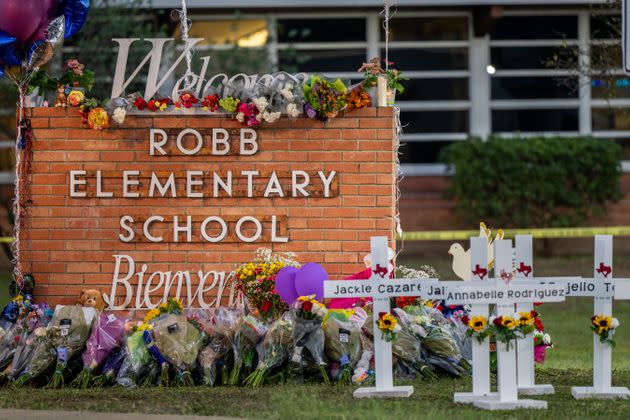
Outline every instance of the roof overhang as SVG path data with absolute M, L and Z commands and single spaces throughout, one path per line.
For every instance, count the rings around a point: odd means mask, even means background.
M 248 8 L 267 9 L 288 8 L 286 9 L 305 8 L 315 9 L 332 8 L 383 7 L 384 0 L 261 0 L 187 0 L 187 8 L 222 9 L 244 9 Z M 473 6 L 485 5 L 522 6 L 563 6 L 584 5 L 600 3 L 606 3 L 608 0 L 397 0 L 396 4 L 400 7 Z M 174 8 L 182 5 L 180 0 L 153 0 L 151 5 L 155 8 Z

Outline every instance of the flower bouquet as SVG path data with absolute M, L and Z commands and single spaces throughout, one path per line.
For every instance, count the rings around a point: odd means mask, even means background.
M 600 314 L 592 317 L 591 320 L 591 329 L 594 333 L 594 334 L 598 335 L 601 343 L 606 343 L 614 348 L 616 344 L 612 338 L 617 328 L 620 324 L 617 318 L 610 317 L 604 314 Z
M 246 372 L 253 367 L 254 359 L 256 353 L 255 348 L 257 344 L 267 331 L 267 327 L 262 322 L 251 315 L 247 315 L 242 318 L 238 324 L 236 330 L 233 345 L 234 361 L 234 365 L 231 372 L 229 380 L 229 384 L 233 386 L 240 384 L 242 381 L 243 368 L 245 368 L 245 378 L 250 374 Z
M 98 387 L 102 387 L 114 383 L 117 375 L 121 367 L 125 357 L 125 352 L 124 347 L 119 347 L 112 350 L 104 361 L 100 375 L 96 376 L 92 382 L 93 386 Z
M 326 365 L 323 358 L 324 354 L 325 337 L 322 326 L 322 321 L 327 311 L 326 307 L 313 298 L 315 296 L 301 296 L 296 300 L 292 306 L 292 312 L 295 324 L 293 334 L 293 338 L 294 350 L 291 359 L 291 370 L 300 372 L 303 381 L 303 372 L 305 361 L 303 354 L 304 348 L 306 348 L 319 370 L 324 381 L 328 383 L 329 379 L 325 369 Z
M 352 369 L 362 354 L 361 329 L 362 325 L 359 325 L 352 320 L 353 310 L 336 310 L 330 309 L 325 315 L 322 325 L 325 337 L 325 353 L 330 361 L 338 363 L 340 367 L 340 371 L 336 378 L 340 382 L 350 382 L 352 375 Z
M 346 86 L 339 78 L 333 82 L 328 81 L 325 77 L 318 75 L 312 75 L 309 79 L 303 86 L 304 97 L 305 101 L 304 110 L 309 118 L 313 118 L 317 117 L 323 121 L 336 117 L 338 113 L 347 106 L 346 97 Z
M 86 344 L 86 349 L 82 355 L 83 363 L 83 369 L 72 384 L 73 386 L 85 389 L 90 385 L 97 370 L 102 364 L 110 353 L 123 345 L 125 333 L 125 326 L 128 320 L 117 316 L 112 313 L 102 312 L 96 319 L 96 323 Z
M 462 357 L 460 349 L 454 337 L 449 323 L 444 317 L 440 311 L 431 307 L 424 305 L 419 305 L 415 306 L 405 306 L 404 311 L 409 317 L 412 329 L 421 342 L 422 356 L 423 360 L 432 368 L 454 376 L 459 377 L 470 369 L 470 365 L 466 359 Z
M 32 354 L 25 370 L 14 380 L 14 385 L 18 387 L 39 382 L 48 383 L 49 373 L 52 369 L 57 358 L 57 354 L 51 338 L 49 336 L 47 329 L 43 327 L 39 327 L 34 330 L 34 338 L 31 344 L 34 348 Z
M 212 331 L 208 336 L 206 345 L 199 351 L 198 360 L 202 373 L 202 380 L 203 384 L 212 386 L 216 385 L 220 374 L 227 384 L 229 372 L 227 359 L 230 355 L 233 343 L 236 327 L 242 315 L 240 310 L 221 308 L 217 308 L 212 317 L 213 322 Z M 217 370 L 221 367 L 221 373 Z
M 150 324 L 142 323 L 134 328 L 129 336 L 127 337 L 124 349 L 124 359 L 116 377 L 116 382 L 123 387 L 132 388 L 142 384 L 147 385 L 152 384 L 156 377 L 158 376 L 159 368 L 148 349 L 144 340 L 144 331 L 151 328 Z
M 32 306 L 26 317 L 22 322 L 23 330 L 16 348 L 9 375 L 10 379 L 15 379 L 26 369 L 35 349 L 36 341 L 37 343 L 35 330 L 42 327 L 46 327 L 50 321 L 52 313 L 45 303 Z
M 156 318 L 152 329 L 144 332 L 144 339 L 153 356 L 164 366 L 164 361 L 174 366 L 177 372 L 178 383 L 186 386 L 190 386 L 194 385 L 191 373 L 192 368 L 193 369 L 201 346 L 202 336 L 200 332 L 192 323 L 188 322 L 185 315 L 179 314 L 169 313 Z
M 543 364 L 546 358 L 546 352 L 547 348 L 553 348 L 553 345 L 551 337 L 549 334 L 539 330 L 535 330 L 533 335 L 534 341 L 534 361 L 539 364 Z
M 276 290 L 275 283 L 277 273 L 283 268 L 287 266 L 297 267 L 299 265 L 294 259 L 295 255 L 288 253 L 272 253 L 271 249 L 261 248 L 256 251 L 253 261 L 237 267 L 236 271 L 237 285 L 247 298 L 248 303 L 257 314 L 258 317 L 264 320 L 274 320 L 280 317 L 288 308 L 281 298 Z
M 57 361 L 55 371 L 53 377 L 48 385 L 54 389 L 62 387 L 64 383 L 64 375 L 71 374 L 72 369 L 66 369 L 75 367 L 71 363 L 75 357 L 79 355 L 90 335 L 92 321 L 96 313 L 94 308 L 85 308 L 74 305 L 57 306 L 49 327 L 49 333 L 52 343 L 55 348 L 57 355 Z
M 2 331 L 2 338 L 0 341 L 0 370 L 3 370 L 10 365 L 13 359 L 23 328 L 19 322 L 14 324 L 10 324 L 7 329 Z
M 259 353 L 259 360 L 257 368 L 253 373 L 246 378 L 245 383 L 258 387 L 262 386 L 268 376 L 273 370 L 282 366 L 290 355 L 292 350 L 293 340 L 293 323 L 288 313 L 284 317 L 273 322 L 266 334 L 264 340 L 258 345 Z
M 398 308 L 394 310 L 399 328 L 396 339 L 392 343 L 392 352 L 396 357 L 396 365 L 397 371 L 403 374 L 410 375 L 419 374 L 428 379 L 434 379 L 435 375 L 433 371 L 424 360 L 421 347 L 421 334 L 425 334 L 424 330 L 412 322 L 411 318 L 403 311 Z

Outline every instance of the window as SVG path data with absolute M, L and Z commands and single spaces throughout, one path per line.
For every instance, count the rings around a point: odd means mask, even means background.
M 310 19 L 306 18 L 302 19 L 281 19 L 277 19 L 278 43 L 328 43 L 351 42 L 355 41 L 363 43 L 366 39 L 366 24 L 364 18 L 352 18 L 336 19 L 332 18 Z
M 547 15 L 537 15 L 533 16 L 506 16 L 500 19 L 490 34 L 492 39 L 503 40 L 549 39 L 561 39 L 566 38 L 573 39 L 577 38 L 577 26 L 578 20 L 576 15 L 565 16 Z
M 578 109 L 560 109 L 542 110 L 530 109 L 516 112 L 512 110 L 496 110 L 492 112 L 493 132 L 532 132 L 536 133 L 545 132 L 578 131 Z
M 401 161 L 408 164 L 433 163 L 438 162 L 439 152 L 451 142 L 466 139 L 469 128 L 469 19 L 467 15 L 441 16 L 413 16 L 405 15 L 391 20 L 389 58 L 410 80 L 405 81 L 405 92 L 397 97 L 397 103 L 401 108 L 401 121 L 404 127 Z M 384 46 L 385 35 L 381 30 L 381 57 L 385 56 Z
M 568 81 L 554 77 L 533 77 L 498 77 L 492 78 L 491 82 L 492 98 L 497 99 L 538 99 L 547 98 L 551 99 L 568 98 L 577 98 L 578 94 L 578 84 L 577 80 Z

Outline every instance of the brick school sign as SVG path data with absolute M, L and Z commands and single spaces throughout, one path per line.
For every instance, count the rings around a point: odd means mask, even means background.
M 333 278 L 354 272 L 362 267 L 362 256 L 369 252 L 369 236 L 383 235 L 393 239 L 395 207 L 395 149 L 393 108 L 366 108 L 326 122 L 304 119 L 282 119 L 269 126 L 247 129 L 225 115 L 159 114 L 128 115 L 123 126 L 100 131 L 83 128 L 75 110 L 36 108 L 31 110 L 33 132 L 31 177 L 26 192 L 31 202 L 21 231 L 23 272 L 35 275 L 38 296 L 52 304 L 73 302 L 82 288 L 99 288 L 112 309 L 153 308 L 168 296 L 180 296 L 187 306 L 207 307 L 233 303 L 235 296 L 231 272 L 237 264 L 250 261 L 257 247 L 296 252 L 299 262 L 321 262 Z

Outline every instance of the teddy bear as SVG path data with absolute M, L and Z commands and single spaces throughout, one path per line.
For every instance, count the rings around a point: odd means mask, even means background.
M 93 307 L 99 312 L 103 311 L 105 307 L 105 302 L 103 298 L 101 293 L 97 290 L 93 289 L 83 289 L 79 295 L 78 302 L 81 306 L 86 307 Z

